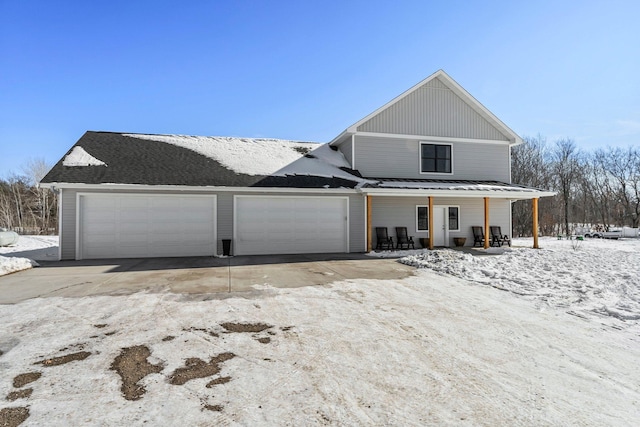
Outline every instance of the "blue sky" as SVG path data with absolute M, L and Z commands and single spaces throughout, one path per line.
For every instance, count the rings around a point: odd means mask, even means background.
M 324 142 L 437 70 L 441 68 L 522 137 L 543 134 L 550 141 L 564 137 L 573 138 L 579 147 L 589 151 L 598 147 L 640 145 L 640 1 L 393 1 L 150 1 L 64 1 L 0 0 L 0 178 L 19 171 L 32 158 L 42 158 L 53 165 L 87 130 L 225 136 L 266 137 Z

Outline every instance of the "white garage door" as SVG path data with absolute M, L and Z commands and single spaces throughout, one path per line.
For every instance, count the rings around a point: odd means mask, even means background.
M 164 195 L 160 196 L 138 195 L 107 195 L 88 194 L 79 196 L 79 218 L 78 259 L 153 257 L 195 256 L 215 254 L 216 243 L 215 226 L 216 196 L 180 196 Z
M 234 220 L 235 228 L 234 233 L 235 255 L 263 254 L 326 253 L 348 252 L 348 199 L 343 197 L 309 197 L 235 196 Z

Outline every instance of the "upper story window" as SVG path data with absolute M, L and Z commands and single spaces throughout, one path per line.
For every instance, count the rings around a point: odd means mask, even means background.
M 451 174 L 452 172 L 451 144 L 441 144 L 421 143 L 421 173 L 438 173 Z

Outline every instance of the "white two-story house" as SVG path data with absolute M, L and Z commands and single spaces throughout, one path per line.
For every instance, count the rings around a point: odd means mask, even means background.
M 504 234 L 511 234 L 511 202 L 531 198 L 534 217 L 532 228 L 537 246 L 537 199 L 554 193 L 511 183 L 510 168 L 511 147 L 523 141 L 443 71 L 439 71 L 354 124 L 327 144 L 264 139 L 86 132 L 40 183 L 60 193 L 60 259 L 217 255 L 223 251 L 223 240 L 231 241 L 234 255 L 371 251 L 377 245 L 375 228 L 386 228 L 393 239 L 396 227 L 405 227 L 417 247 L 451 247 L 455 237 L 465 237 L 467 246 L 474 245 L 472 226 L 481 226 L 489 236 L 489 226 L 499 226 Z

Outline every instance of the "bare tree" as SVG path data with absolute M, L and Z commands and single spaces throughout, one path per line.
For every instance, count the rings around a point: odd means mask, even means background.
M 588 220 L 591 224 L 597 223 L 604 224 L 610 223 L 611 206 L 613 202 L 615 185 L 607 171 L 607 153 L 601 149 L 587 155 L 587 160 L 584 164 L 584 170 L 581 185 L 585 197 L 588 201 L 589 212 L 587 216 Z
M 0 227 L 7 227 L 22 233 L 46 233 L 55 232 L 57 221 L 57 198 L 51 190 L 37 187 L 38 182 L 46 174 L 48 167 L 42 159 L 36 159 L 28 162 L 23 168 L 24 175 L 12 174 L 5 180 L 0 180 Z
M 570 224 L 570 207 L 572 192 L 580 174 L 579 157 L 579 153 L 573 140 L 569 139 L 560 139 L 555 142 L 555 145 L 551 153 L 552 157 L 552 164 L 551 166 L 555 183 L 562 201 L 562 218 L 564 226 L 564 231 L 567 235 L 571 233 Z
M 524 143 L 514 148 L 512 152 L 512 182 L 518 184 L 530 186 L 538 188 L 548 188 L 550 184 L 548 161 L 548 150 L 546 144 L 546 139 L 539 134 L 535 137 L 524 137 Z M 514 202 L 512 207 L 513 231 L 514 235 L 531 235 L 532 215 L 531 202 L 524 200 Z M 550 202 L 546 200 L 540 200 L 540 210 L 544 213 L 549 211 L 550 207 Z M 543 215 L 540 219 L 541 230 L 545 228 L 545 221 L 551 222 L 548 215 Z
M 619 210 L 616 220 L 616 225 L 623 225 L 630 221 L 634 226 L 637 225 L 638 215 L 640 212 L 640 202 L 638 199 L 638 190 L 640 178 L 640 174 L 638 174 L 638 167 L 639 158 L 637 150 L 632 147 L 625 149 L 609 147 L 605 160 L 605 166 L 608 173 L 615 181 L 617 189 L 616 193 Z
M 633 209 L 631 213 L 631 227 L 638 228 L 640 221 L 640 151 L 633 147 L 632 162 L 632 173 L 629 185 L 629 190 L 633 196 L 633 203 L 632 205 Z
M 55 215 L 55 211 L 52 212 L 52 207 L 55 208 L 55 195 L 50 189 L 46 189 L 39 187 L 38 183 L 46 174 L 50 167 L 43 158 L 31 158 L 23 168 L 24 173 L 29 180 L 30 187 L 30 191 L 34 199 L 34 203 L 31 210 L 32 214 L 37 217 L 37 223 L 40 229 L 40 233 L 47 233 L 52 226 L 51 219 Z

